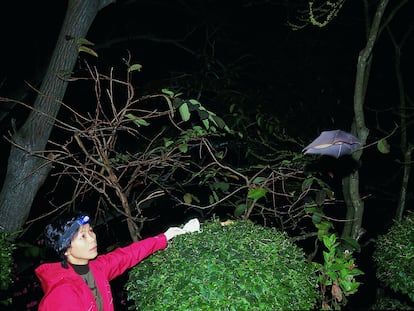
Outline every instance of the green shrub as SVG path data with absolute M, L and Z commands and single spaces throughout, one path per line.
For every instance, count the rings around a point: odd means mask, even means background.
M 373 255 L 374 262 L 376 263 L 376 277 L 386 286 L 397 292 L 407 294 L 410 299 L 414 301 L 414 230 L 414 214 L 410 213 L 400 222 L 395 222 L 387 233 L 379 237 L 376 244 L 376 248 Z
M 373 310 L 413 310 L 413 307 L 405 303 L 393 298 L 385 296 L 383 296 L 378 298 L 376 302 L 368 309 Z
M 316 306 L 318 291 L 315 273 L 305 259 L 303 251 L 289 240 L 286 234 L 256 225 L 249 221 L 237 221 L 225 226 L 216 219 L 203 224 L 201 233 L 186 234 L 176 237 L 166 249 L 149 257 L 130 271 L 126 289 L 128 293 L 128 299 L 133 301 L 135 310 L 250 310 L 311 310 Z
M 9 234 L 5 232 L 1 231 L 0 234 L 0 268 L 1 266 L 0 275 L 0 290 L 4 290 L 7 289 L 11 282 L 11 275 L 13 259 L 12 254 L 16 246 L 9 240 Z

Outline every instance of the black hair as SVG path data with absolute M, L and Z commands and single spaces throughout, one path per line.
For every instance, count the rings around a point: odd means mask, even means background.
M 45 227 L 44 233 L 46 240 L 46 244 L 56 252 L 60 257 L 62 261 L 62 266 L 66 267 L 66 258 L 65 254 L 66 250 L 70 247 L 71 242 L 76 235 L 80 227 L 79 219 L 83 216 L 89 216 L 85 213 L 79 212 L 68 212 L 70 213 L 61 214 Z M 86 223 L 89 222 L 89 217 L 88 220 Z

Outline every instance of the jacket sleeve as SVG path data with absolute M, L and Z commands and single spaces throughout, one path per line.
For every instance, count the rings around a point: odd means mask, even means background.
M 94 261 L 93 265 L 97 267 L 100 271 L 104 273 L 109 281 L 125 272 L 125 270 L 132 267 L 150 255 L 161 249 L 165 249 L 167 245 L 167 240 L 164 234 L 159 234 L 159 235 L 135 242 L 126 247 L 117 249 L 107 254 L 99 256 Z

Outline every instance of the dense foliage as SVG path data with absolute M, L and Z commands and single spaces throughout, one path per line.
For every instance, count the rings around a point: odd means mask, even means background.
M 11 276 L 12 272 L 13 258 L 12 254 L 15 249 L 15 244 L 11 242 L 10 238 L 8 233 L 4 232 L 0 232 L 0 291 L 6 290 L 11 283 Z M 0 305 L 9 303 L 10 297 L 0 297 Z
M 131 271 L 126 286 L 129 296 L 137 310 L 312 310 L 316 305 L 318 289 L 314 271 L 306 261 L 302 250 L 292 243 L 284 233 L 256 225 L 249 221 L 240 221 L 221 223 L 215 219 L 204 224 L 201 232 L 176 237 L 166 250 L 149 257 Z
M 376 275 L 379 280 L 386 286 L 397 292 L 407 294 L 410 299 L 414 302 L 414 267 L 413 263 L 414 253 L 414 214 L 410 213 L 400 222 L 395 222 L 386 234 L 379 236 L 373 256 L 377 268 Z
M 385 297 L 379 297 L 379 298 L 370 308 L 370 310 L 413 310 L 412 306 L 410 306 L 407 304 L 399 300 L 384 296 Z

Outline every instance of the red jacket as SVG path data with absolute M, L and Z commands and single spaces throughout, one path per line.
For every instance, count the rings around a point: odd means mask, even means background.
M 68 269 L 63 268 L 60 262 L 43 264 L 36 268 L 35 272 L 41 282 L 42 288 L 45 294 L 40 303 L 38 311 L 98 311 L 93 294 L 86 283 L 81 276 L 76 273 L 72 267 L 68 264 Z M 89 261 L 89 267 L 94 277 L 97 286 L 102 296 L 103 302 L 103 311 L 114 311 L 112 294 L 109 281 L 122 274 L 127 269 L 134 266 L 148 256 L 161 249 L 164 249 L 167 245 L 167 240 L 164 234 L 159 235 L 136 242 L 126 247 L 117 249 L 107 254 L 98 256 L 96 259 Z

